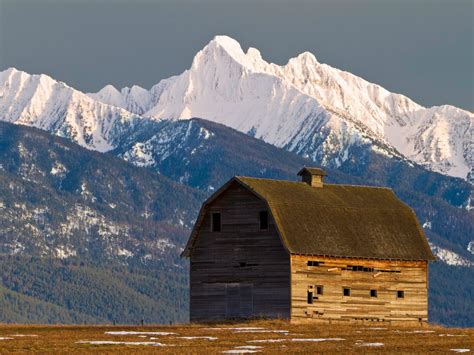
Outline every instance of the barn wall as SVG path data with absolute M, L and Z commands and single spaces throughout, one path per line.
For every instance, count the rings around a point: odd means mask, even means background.
M 291 259 L 292 273 L 292 302 L 291 319 L 296 322 L 301 321 L 334 320 L 359 321 L 363 320 L 382 321 L 399 321 L 406 324 L 411 323 L 427 322 L 428 312 L 427 267 L 427 261 L 412 262 L 380 261 L 357 259 L 329 258 L 292 255 Z M 349 265 L 360 266 L 374 268 L 374 272 L 354 271 L 342 270 Z M 308 304 L 308 290 L 314 292 L 313 304 Z M 318 266 L 308 266 L 308 260 L 325 262 Z M 349 287 L 351 291 L 351 296 L 343 296 L 343 287 Z M 317 284 L 323 286 L 323 295 L 317 295 L 316 291 Z M 370 289 L 377 289 L 377 297 L 370 297 Z M 399 290 L 404 292 L 404 298 L 396 298 Z
M 263 231 L 259 229 L 259 212 L 267 209 L 265 203 L 235 182 L 231 187 L 209 206 L 190 257 L 190 321 L 214 320 L 230 318 L 249 317 L 290 318 L 290 259 L 279 238 L 273 221 L 270 217 L 268 230 Z M 222 232 L 211 232 L 211 220 L 210 216 L 212 212 L 221 212 Z

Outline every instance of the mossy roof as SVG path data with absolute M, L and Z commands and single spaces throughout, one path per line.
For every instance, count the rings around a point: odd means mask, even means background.
M 244 186 L 267 203 L 285 248 L 292 254 L 380 259 L 407 260 L 430 260 L 434 258 L 425 236 L 412 209 L 399 200 L 391 189 L 376 187 L 326 184 L 322 187 L 312 187 L 303 182 L 243 177 L 235 177 L 208 200 L 209 203 L 235 181 Z M 195 228 L 183 255 L 189 255 Z M 196 224 L 200 223 L 199 216 Z

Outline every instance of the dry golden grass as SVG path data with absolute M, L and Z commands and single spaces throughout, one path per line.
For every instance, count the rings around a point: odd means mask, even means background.
M 28 353 L 32 352 L 43 353 L 148 353 L 157 352 L 169 354 L 214 354 L 244 346 L 261 346 L 255 349 L 264 353 L 358 353 L 381 352 L 425 353 L 430 352 L 449 353 L 453 349 L 469 349 L 471 354 L 474 349 L 474 329 L 455 329 L 432 326 L 420 328 L 397 327 L 384 324 L 330 324 L 296 325 L 281 321 L 255 321 L 251 322 L 227 324 L 195 324 L 168 326 L 41 326 L 31 325 L 0 325 L 0 353 Z M 95 345 L 79 343 L 81 341 L 151 342 L 164 345 L 123 345 L 119 344 Z M 135 334 L 117 335 L 105 334 L 109 331 L 166 332 L 176 333 L 168 335 L 145 335 Z M 234 329 L 221 328 L 259 327 L 260 332 L 240 332 Z M 216 337 L 216 340 L 202 339 L 182 339 L 183 336 L 201 336 Z M 304 341 L 295 341 L 291 339 L 326 339 L 339 338 L 344 340 Z M 277 342 L 253 342 L 257 340 L 271 340 L 284 339 Z M 383 346 L 367 346 L 367 343 L 383 343 Z M 262 332 L 262 330 L 281 331 L 279 332 Z

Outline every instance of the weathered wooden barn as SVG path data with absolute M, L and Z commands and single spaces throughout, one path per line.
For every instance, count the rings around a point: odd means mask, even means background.
M 325 172 L 316 168 L 304 168 L 298 173 L 302 178 L 302 182 L 243 177 L 234 177 L 207 200 L 203 205 L 183 255 L 190 258 L 190 321 L 204 321 L 255 317 L 291 319 L 291 321 L 313 321 L 322 320 L 428 322 L 428 261 L 435 259 L 413 211 L 398 199 L 391 189 L 377 187 L 325 184 L 323 180 Z

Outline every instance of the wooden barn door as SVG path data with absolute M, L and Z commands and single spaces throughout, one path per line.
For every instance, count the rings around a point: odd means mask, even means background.
M 226 286 L 226 318 L 248 318 L 252 316 L 253 312 L 253 285 L 248 283 L 228 283 Z

